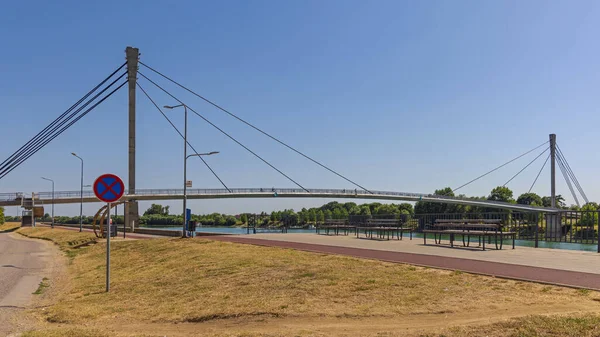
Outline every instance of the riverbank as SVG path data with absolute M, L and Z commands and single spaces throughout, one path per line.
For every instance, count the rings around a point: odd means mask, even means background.
M 198 239 L 191 240 L 167 239 L 116 241 L 112 247 L 111 293 L 104 293 L 105 245 L 101 242 L 77 248 L 71 243 L 87 239 L 79 236 L 87 234 L 54 229 L 42 232 L 43 228 L 27 229 L 27 234 L 55 241 L 71 259 L 68 270 L 72 284 L 53 305 L 36 311 L 46 323 L 42 330 L 29 332 L 25 336 L 71 335 L 92 336 L 168 335 L 173 336 L 199 335 L 216 336 L 308 335 L 327 336 L 415 335 L 478 336 L 484 330 L 488 336 L 508 336 L 530 331 L 548 332 L 557 335 L 583 336 L 597 334 L 600 317 L 593 314 L 600 310 L 600 293 L 570 289 L 404 265 L 345 257 Z M 568 315 L 546 317 L 541 314 Z

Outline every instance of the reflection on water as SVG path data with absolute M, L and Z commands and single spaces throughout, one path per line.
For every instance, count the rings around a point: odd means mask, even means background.
M 538 248 L 564 249 L 571 250 L 592 251 L 597 252 L 597 244 L 582 244 L 574 243 L 552 242 L 538 241 Z M 247 229 L 238 227 L 197 227 L 197 232 L 232 234 L 247 234 Z M 535 247 L 535 242 L 532 240 L 516 240 L 515 246 L 531 247 Z M 288 234 L 293 233 L 315 233 L 315 229 L 288 229 Z M 261 229 L 257 228 L 257 233 L 281 233 L 281 230 L 271 229 Z M 177 227 L 162 227 L 156 228 L 152 227 L 152 229 L 167 230 L 181 230 Z M 412 238 L 423 238 L 422 234 L 414 233 Z M 512 240 L 505 240 L 503 244 L 507 245 L 512 244 Z M 433 244 L 433 236 L 429 234 L 428 239 L 431 237 L 431 241 Z M 252 230 L 250 232 L 252 235 Z

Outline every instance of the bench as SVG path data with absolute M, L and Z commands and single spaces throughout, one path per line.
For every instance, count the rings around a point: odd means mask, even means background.
M 359 237 L 361 230 L 367 238 L 373 239 L 374 233 L 377 238 L 382 239 L 390 239 L 390 234 L 392 239 L 394 238 L 394 234 L 396 235 L 397 239 L 402 240 L 404 232 L 410 232 L 410 239 L 412 239 L 413 228 L 403 227 L 399 219 L 367 219 L 365 223 L 361 226 L 356 226 L 356 236 Z
M 503 231 L 503 226 L 501 220 L 476 219 L 468 220 L 460 219 L 462 220 L 436 220 L 430 227 L 423 230 L 424 243 L 426 246 L 427 234 L 433 232 L 435 244 L 440 244 L 442 239 L 442 235 L 449 235 L 450 245 L 454 247 L 455 236 L 458 235 L 462 236 L 463 247 L 469 247 L 470 243 L 470 238 L 474 236 L 478 237 L 479 244 L 485 252 L 485 242 L 487 237 L 489 245 L 493 236 L 496 249 L 502 249 L 504 237 L 512 238 L 512 248 L 515 249 L 516 232 L 508 231 Z M 467 239 L 465 242 L 465 236 Z
M 334 235 L 339 235 L 341 231 L 344 235 L 348 235 L 352 231 L 353 231 L 357 228 L 348 224 L 347 220 L 339 219 L 330 219 L 325 221 L 323 224 L 318 224 L 316 227 L 316 233 L 320 235 L 322 230 L 325 231 L 325 235 L 330 235 L 331 232 Z

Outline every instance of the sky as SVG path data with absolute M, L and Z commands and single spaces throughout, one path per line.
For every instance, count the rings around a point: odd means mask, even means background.
M 0 56 L 0 161 L 5 159 L 125 61 L 125 46 L 138 47 L 144 62 L 369 189 L 429 193 L 446 186 L 455 188 L 548 140 L 549 133 L 557 133 L 557 141 L 590 200 L 600 201 L 600 181 L 594 178 L 600 159 L 594 149 L 600 127 L 598 100 L 600 56 L 597 34 L 600 29 L 600 3 L 593 1 L 256 1 L 101 1 L 22 1 L 5 3 L 0 14 L 2 49 Z M 75 152 L 85 159 L 85 185 L 104 173 L 114 173 L 127 180 L 127 91 L 122 89 L 0 181 L 0 193 L 49 191 L 52 185 L 41 176 L 55 179 L 56 190 L 79 190 L 80 161 L 69 154 Z M 307 188 L 351 188 L 355 187 L 141 67 L 140 71 L 162 85 L 187 104 Z M 183 180 L 183 141 L 139 90 L 137 100 L 137 188 L 181 188 Z M 189 115 L 189 142 L 200 152 L 220 150 L 220 154 L 205 158 L 229 187 L 296 187 L 289 181 L 196 116 Z M 190 201 L 193 213 L 235 213 L 318 206 L 330 199 L 275 199 Z M 492 188 L 503 184 L 538 155 L 542 148 L 457 191 L 468 195 L 487 196 Z M 188 177 L 196 188 L 220 188 L 220 183 L 197 158 L 189 158 Z M 517 195 L 528 191 L 547 155 L 543 155 L 507 185 Z M 139 82 L 160 106 L 177 103 L 141 77 Z M 550 172 L 547 164 L 533 190 L 540 195 L 550 195 Z M 575 202 L 558 170 L 557 191 L 571 204 Z M 56 214 L 78 215 L 78 205 L 56 205 Z M 176 125 L 183 128 L 183 110 L 166 111 Z M 85 204 L 85 214 L 94 214 L 101 204 Z M 179 210 L 182 201 L 169 201 L 172 210 Z M 19 211 L 11 206 L 8 216 Z M 143 211 L 150 203 L 140 204 Z

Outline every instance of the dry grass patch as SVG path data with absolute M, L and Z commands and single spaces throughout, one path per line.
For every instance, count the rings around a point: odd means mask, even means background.
M 480 337 L 484 331 L 486 337 L 549 337 L 553 336 L 568 337 L 593 337 L 600 336 L 600 316 L 596 315 L 553 316 L 541 316 L 537 315 L 514 319 L 505 322 L 482 326 L 474 327 L 458 327 L 449 329 L 444 333 L 424 336 L 450 336 Z
M 412 335 L 422 329 L 424 333 L 439 331 L 443 333 L 423 336 L 479 336 L 483 330 L 490 336 L 596 336 L 600 318 L 596 316 L 548 317 L 527 315 L 575 312 L 598 312 L 600 308 L 600 293 L 433 269 L 332 255 L 197 239 L 161 239 L 112 242 L 111 293 L 105 293 L 105 246 L 102 242 L 79 249 L 73 249 L 83 243 L 96 241 L 94 234 L 46 228 L 25 228 L 18 231 L 24 235 L 52 240 L 73 258 L 69 267 L 70 283 L 55 304 L 37 312 L 47 323 L 47 330 L 29 333 L 24 336 L 89 336 L 170 335 L 174 336 L 197 335 L 222 336 L 226 332 L 231 336 L 355 336 L 395 336 Z M 507 318 L 529 316 L 511 321 Z M 445 326 L 462 326 L 449 330 Z
M 19 228 L 22 225 L 18 222 L 5 222 L 4 224 L 0 224 L 0 232 L 6 232 L 13 231 Z
M 158 239 L 114 243 L 112 253 L 111 290 L 109 294 L 104 293 L 105 259 L 105 245 L 96 245 L 85 249 L 77 257 L 70 268 L 73 275 L 73 288 L 60 303 L 48 309 L 45 314 L 49 321 L 79 323 L 115 318 L 151 322 L 199 322 L 240 317 L 335 317 L 340 318 L 413 316 L 425 314 L 471 313 L 476 316 L 508 308 L 572 306 L 579 308 L 591 308 L 600 309 L 599 294 L 595 292 L 586 294 L 569 289 L 424 268 L 291 250 L 202 240 Z
M 55 229 L 47 227 L 24 227 L 17 230 L 17 233 L 27 237 L 48 240 L 53 242 L 59 246 L 61 250 L 65 251 L 69 257 L 72 257 L 79 251 L 74 249 L 87 244 L 95 243 L 97 240 L 96 236 L 92 233 L 86 232 L 79 232 L 55 228 Z

